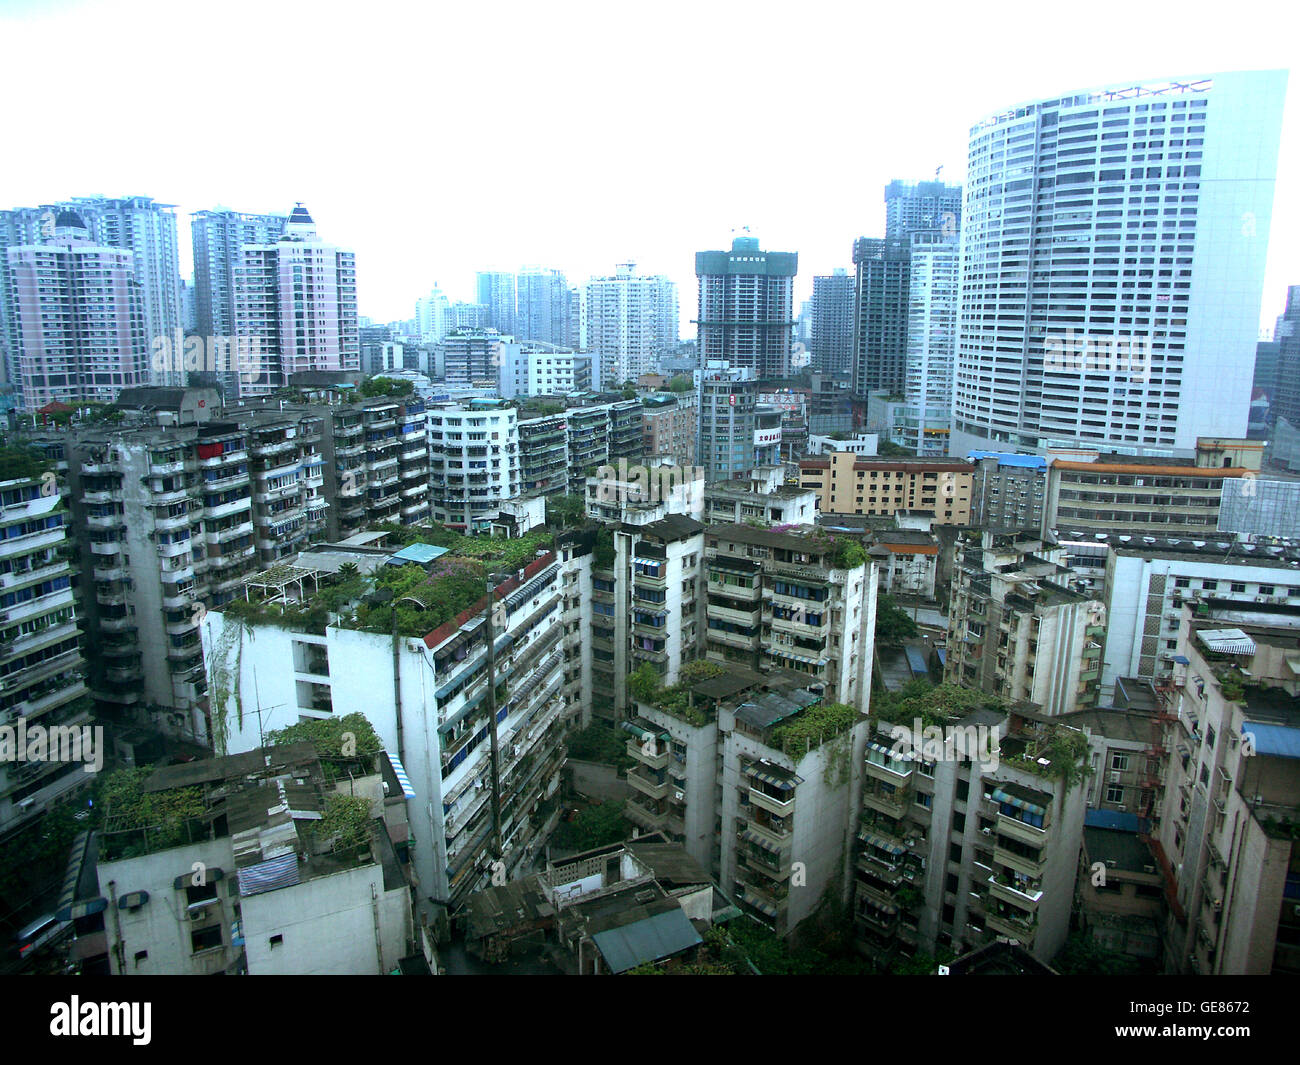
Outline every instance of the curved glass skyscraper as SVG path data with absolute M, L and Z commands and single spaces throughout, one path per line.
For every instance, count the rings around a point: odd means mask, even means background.
M 971 132 L 962 232 L 962 279 L 951 454 L 963 455 L 973 448 L 1038 451 L 1051 447 L 1092 447 L 1134 454 L 1193 455 L 1197 436 L 1245 436 L 1287 72 L 1261 71 L 1100 89 L 1016 107 L 982 121 Z

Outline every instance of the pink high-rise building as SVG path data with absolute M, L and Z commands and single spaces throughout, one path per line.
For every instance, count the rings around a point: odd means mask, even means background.
M 148 350 L 142 289 L 135 279 L 135 263 L 131 250 L 93 244 L 86 226 L 76 213 L 64 210 L 55 217 L 53 239 L 43 244 L 14 246 L 7 249 L 24 411 L 33 412 L 54 400 L 72 405 L 87 400 L 112 403 L 123 388 L 149 384 Z
M 287 384 L 291 374 L 317 370 L 361 370 L 354 254 L 319 239 L 313 220 L 301 203 L 291 213 L 282 237 L 273 244 L 245 246 L 235 274 L 235 324 L 240 347 L 239 397 L 266 395 Z

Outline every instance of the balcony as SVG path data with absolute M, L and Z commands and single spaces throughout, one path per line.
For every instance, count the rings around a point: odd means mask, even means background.
M 708 618 L 743 626 L 748 626 L 756 629 L 760 619 L 759 611 L 756 605 L 748 611 L 743 611 L 725 607 L 710 602 L 707 607 L 707 614 Z
M 993 912 L 988 912 L 985 916 L 986 926 L 989 930 L 1014 939 L 1027 948 L 1032 945 L 1036 932 L 1036 924 L 1028 920 L 1001 915 Z
M 751 819 L 747 821 L 746 829 L 767 842 L 775 848 L 783 848 L 791 842 L 793 832 L 788 828 L 778 829 L 769 824 L 765 825 L 756 820 Z
M 653 754 L 647 754 L 641 744 L 634 740 L 628 740 L 626 744 L 626 751 L 629 756 L 635 759 L 642 765 L 653 770 L 662 770 L 667 768 L 670 758 L 670 752 L 668 748 Z
M 1027 884 L 1022 881 L 1013 881 L 1008 884 L 1000 883 L 996 876 L 989 876 L 987 880 L 989 894 L 997 899 L 1031 913 L 1036 910 L 1043 893 L 1038 881 L 1031 881 Z M 1019 883 L 1018 887 L 1013 885 Z
M 1046 863 L 1045 853 L 1041 852 L 1035 857 L 1030 857 L 1010 851 L 999 845 L 994 849 L 994 857 L 997 862 L 1025 875 L 1033 879 L 1039 879 L 1044 874 Z
M 907 813 L 910 797 L 910 791 L 899 787 L 891 793 L 882 788 L 864 788 L 863 803 L 869 808 L 886 814 L 895 818 L 902 818 Z
M 891 758 L 885 755 L 878 755 L 882 760 L 878 762 L 869 757 L 865 761 L 865 772 L 868 777 L 900 788 L 908 783 L 912 777 L 913 767 L 911 762 Z
M 656 813 L 643 807 L 633 800 L 625 805 L 624 816 L 635 824 L 651 832 L 666 830 L 670 818 L 668 812 Z
M 643 771 L 639 766 L 628 771 L 627 776 L 628 783 L 637 791 L 651 799 L 658 800 L 665 798 L 671 787 L 671 782 L 666 779 L 661 782 L 657 781 Z
M 1048 837 L 1048 831 L 1028 824 L 1018 819 L 1010 817 L 1003 813 L 999 812 L 997 823 L 997 831 L 1001 834 L 1036 847 L 1041 847 L 1046 841 Z
M 794 794 L 793 790 L 787 793 L 790 797 L 784 801 L 751 786 L 749 794 L 751 804 L 781 817 L 788 817 L 793 813 L 794 799 Z

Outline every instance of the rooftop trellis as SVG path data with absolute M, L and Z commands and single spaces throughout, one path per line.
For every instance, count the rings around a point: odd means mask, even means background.
M 281 563 L 255 574 L 250 575 L 242 580 L 246 601 L 252 601 L 251 593 L 255 588 L 262 593 L 262 600 L 266 602 L 304 602 L 306 598 L 306 582 L 310 580 L 314 591 L 318 589 L 320 576 L 323 571 L 315 568 L 305 568 L 286 563 Z M 297 587 L 297 598 L 289 598 L 289 590 Z

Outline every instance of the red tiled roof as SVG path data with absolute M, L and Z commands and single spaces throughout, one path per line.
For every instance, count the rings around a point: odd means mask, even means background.
M 488 596 L 485 594 L 472 606 L 426 635 L 423 639 L 427 647 L 433 649 L 452 637 L 468 620 L 482 614 L 487 604 Z M 524 569 L 522 579 L 516 574 L 495 589 L 497 598 L 505 597 L 555 561 L 555 552 L 549 552 L 544 556 L 537 558 Z

